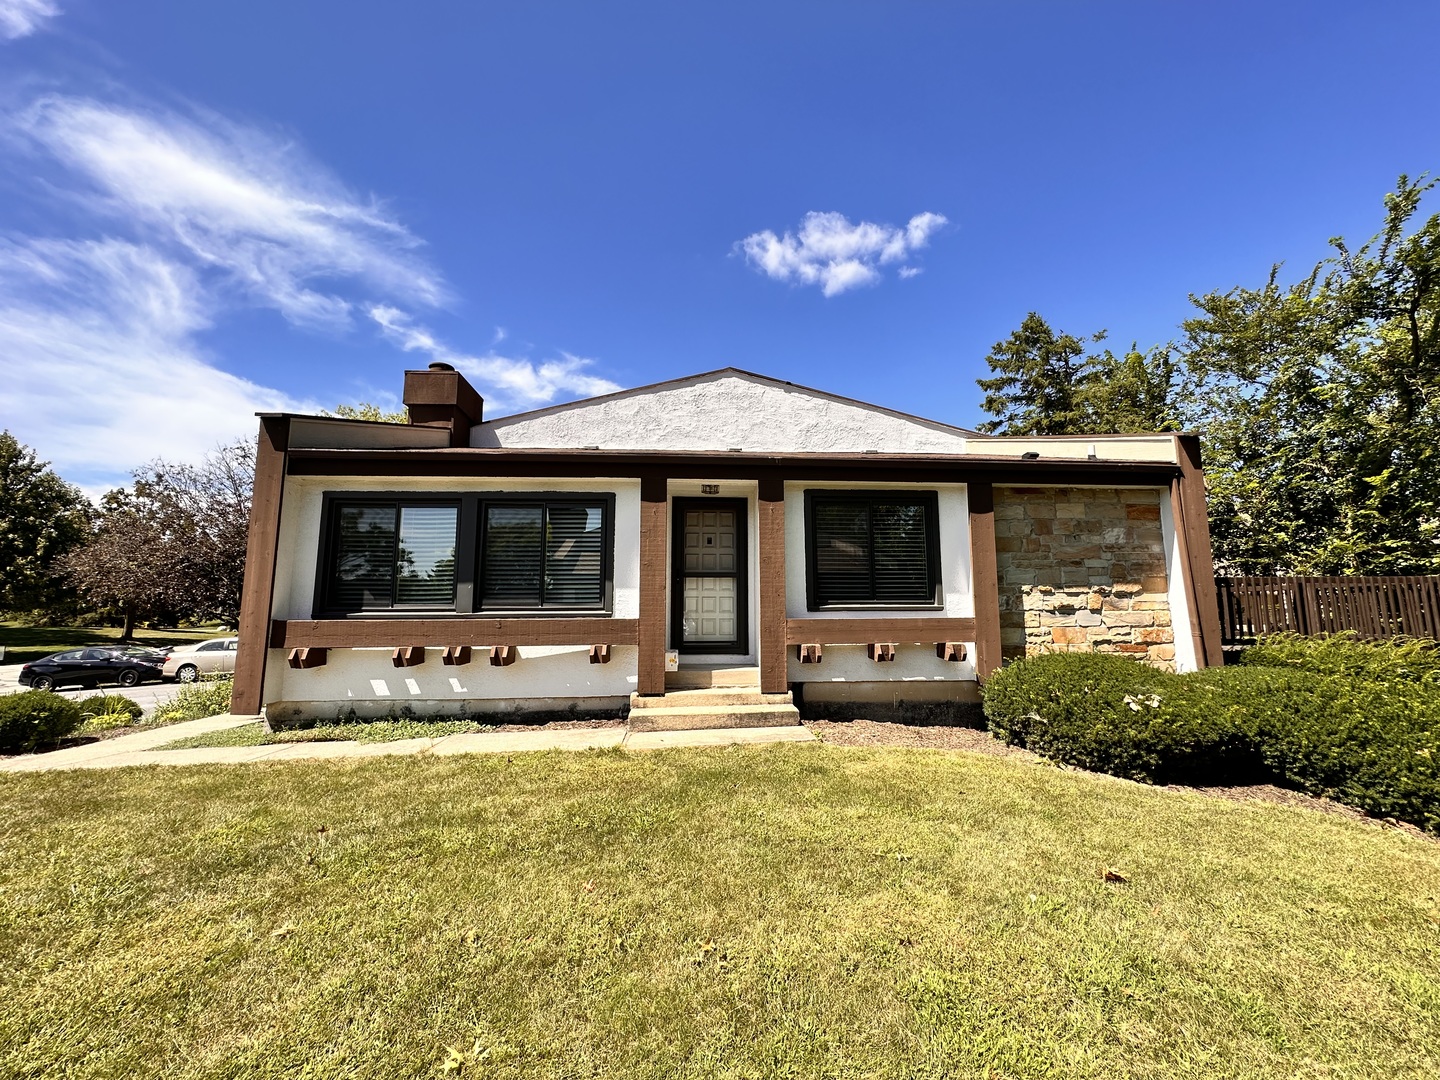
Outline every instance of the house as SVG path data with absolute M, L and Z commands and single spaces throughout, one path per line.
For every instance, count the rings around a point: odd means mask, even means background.
M 630 703 L 633 723 L 657 728 L 798 722 L 799 713 L 882 716 L 964 708 L 1002 660 L 1054 649 L 1112 651 L 1182 672 L 1222 662 L 1198 443 L 1188 435 L 995 438 L 732 368 L 487 421 L 481 397 L 456 370 L 439 363 L 404 375 L 409 424 L 262 413 L 233 711 L 266 714 L 273 725 L 344 715 L 517 713 L 611 714 Z

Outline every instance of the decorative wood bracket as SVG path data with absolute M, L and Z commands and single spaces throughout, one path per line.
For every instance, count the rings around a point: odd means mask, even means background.
M 937 658 L 951 662 L 957 662 L 964 661 L 967 656 L 967 651 L 964 643 L 954 642 L 940 642 L 935 644 Z
M 463 666 L 471 663 L 471 646 L 465 645 L 446 646 L 442 653 L 442 664 L 450 666 Z
M 611 659 L 611 646 L 608 644 L 595 644 L 590 647 L 589 656 L 589 662 L 592 664 L 608 664 Z
M 879 662 L 894 662 L 896 643 L 869 643 L 867 647 L 867 654 L 872 661 Z
M 290 668 L 301 669 L 320 667 L 326 665 L 328 649 L 324 647 L 302 647 L 289 650 L 287 661 Z
M 423 646 L 407 646 L 395 648 L 392 653 L 392 662 L 395 667 L 399 668 L 415 666 L 422 664 L 425 658 L 425 650 Z
M 801 664 L 820 664 L 823 660 L 822 644 L 796 644 L 797 658 Z
M 497 667 L 510 666 L 518 659 L 518 651 L 515 645 L 495 645 L 490 649 L 490 664 Z

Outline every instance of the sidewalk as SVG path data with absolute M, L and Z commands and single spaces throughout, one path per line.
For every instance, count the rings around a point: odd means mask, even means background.
M 577 750 L 620 747 L 632 750 L 786 742 L 814 741 L 814 736 L 803 726 L 648 732 L 632 732 L 627 728 L 508 732 L 485 732 L 377 743 L 347 741 L 288 743 L 248 747 L 220 747 L 168 750 L 154 749 L 177 740 L 257 722 L 259 716 L 223 716 L 191 721 L 49 753 L 15 757 L 0 762 L 0 773 L 36 772 L 88 768 L 111 768 L 142 765 L 177 765 L 360 758 L 425 754 L 440 756 L 475 753 L 513 753 L 552 750 Z

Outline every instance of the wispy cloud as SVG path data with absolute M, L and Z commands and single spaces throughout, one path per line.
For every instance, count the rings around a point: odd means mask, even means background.
M 42 452 L 66 477 L 94 492 L 122 481 L 129 468 L 157 456 L 194 460 L 219 443 L 254 433 L 254 411 L 305 408 L 307 404 L 215 368 L 197 351 L 193 336 L 211 323 L 194 271 L 143 245 L 113 239 L 96 241 L 34 240 L 0 246 L 0 356 L 6 357 L 5 420 L 23 432 L 43 432 Z
M 156 456 L 191 460 L 219 442 L 253 432 L 255 410 L 315 410 L 320 406 L 230 374 L 204 346 L 238 306 L 270 308 L 304 331 L 378 333 L 398 348 L 448 360 L 467 373 L 490 401 L 529 405 L 549 402 L 560 394 L 609 392 L 617 386 L 588 372 L 591 362 L 568 354 L 542 363 L 495 353 L 502 329 L 484 356 L 455 354 L 406 313 L 447 303 L 447 286 L 421 253 L 422 243 L 378 200 L 357 195 L 292 141 L 195 110 L 182 114 L 144 104 L 122 105 L 86 97 L 49 95 L 0 118 L 7 156 L 38 176 L 29 194 L 68 214 L 70 238 L 16 236 L 0 241 L 0 349 L 6 381 L 0 392 L 0 423 L 32 443 L 68 477 L 92 490 L 123 481 L 129 469 Z
M 39 30 L 44 23 L 59 15 L 61 8 L 52 0 L 0 0 L 0 40 L 14 40 L 27 36 Z
M 222 278 L 251 301 L 277 310 L 288 320 L 301 326 L 339 328 L 350 323 L 352 303 L 333 285 L 339 281 L 360 282 L 384 295 L 426 304 L 439 303 L 446 294 L 438 275 L 415 255 L 420 242 L 374 200 L 359 198 L 292 144 L 211 115 L 204 124 L 173 113 L 122 108 L 85 98 L 51 96 L 39 100 L 17 117 L 16 128 L 43 151 L 68 167 L 88 185 L 72 193 L 95 214 L 146 229 L 150 241 L 183 249 L 190 261 Z
M 457 352 L 437 339 L 426 327 L 417 324 L 403 311 L 387 305 L 373 305 L 368 312 L 390 341 L 405 351 L 423 353 L 435 361 L 445 362 L 497 392 L 487 397 L 487 404 L 496 408 L 528 407 L 551 402 L 561 395 L 591 396 L 613 392 L 622 388 L 617 384 L 587 372 L 594 361 L 562 352 L 561 358 L 537 363 L 529 359 L 503 356 L 492 350 L 479 357 Z
M 852 223 L 839 212 L 811 212 L 805 215 L 798 232 L 779 236 L 770 230 L 753 233 L 735 245 L 753 267 L 776 281 L 819 285 L 827 298 L 860 286 L 874 284 L 882 279 L 881 267 L 903 261 L 928 245 L 930 236 L 948 221 L 943 215 L 931 212 L 918 213 L 903 227 L 866 222 Z M 913 267 L 902 267 L 900 277 L 913 277 L 919 270 Z

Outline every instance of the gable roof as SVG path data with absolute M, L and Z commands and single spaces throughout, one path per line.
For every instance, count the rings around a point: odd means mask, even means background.
M 726 368 L 489 420 L 472 428 L 472 447 L 578 448 L 594 446 L 625 449 L 857 452 L 868 450 L 964 452 L 964 441 L 977 435 L 965 429 L 733 367 Z

